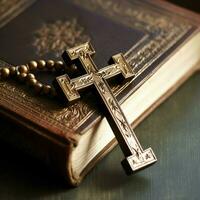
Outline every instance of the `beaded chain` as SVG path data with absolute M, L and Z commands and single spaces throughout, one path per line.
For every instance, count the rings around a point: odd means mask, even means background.
M 53 86 L 46 84 L 44 84 L 37 80 L 33 72 L 38 69 L 39 70 L 43 70 L 59 72 L 60 71 L 65 71 L 65 73 L 71 73 L 77 69 L 76 66 L 73 65 L 69 67 L 65 67 L 63 62 L 61 61 L 56 61 L 50 60 L 46 61 L 42 60 L 37 60 L 39 61 L 30 61 L 28 64 L 24 65 L 17 66 L 5 67 L 0 68 L 0 80 L 6 80 L 9 78 L 14 78 L 20 82 L 24 82 L 29 86 L 34 89 L 34 91 L 38 94 L 45 95 L 49 95 L 53 97 L 57 95 L 55 88 Z

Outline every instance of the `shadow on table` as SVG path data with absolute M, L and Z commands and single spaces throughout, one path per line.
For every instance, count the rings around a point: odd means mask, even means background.
M 114 155 L 113 158 L 111 156 L 104 158 L 105 162 L 100 162 L 98 166 L 90 173 L 79 187 L 74 189 L 66 185 L 66 183 L 54 175 L 41 163 L 37 160 L 24 154 L 20 151 L 12 147 L 8 144 L 0 142 L 0 199 L 7 199 L 9 196 L 9 199 L 34 199 L 41 198 L 45 197 L 45 199 L 51 196 L 55 196 L 55 198 L 61 194 L 62 194 L 68 199 L 67 197 L 78 197 L 76 196 L 85 192 L 88 188 L 92 187 L 100 192 L 108 192 L 112 190 L 117 190 L 131 184 L 133 185 L 133 181 L 137 183 L 132 192 L 136 192 L 141 191 L 141 188 L 137 188 L 138 184 L 143 186 L 142 192 L 149 184 L 149 180 L 139 174 L 135 175 L 134 180 L 132 176 L 128 177 L 125 175 L 119 163 L 119 159 L 114 158 L 119 155 L 119 148 L 114 151 L 112 155 Z M 116 167 L 107 166 L 108 163 L 111 163 L 112 165 L 116 165 Z
M 139 173 L 133 175 L 127 176 L 123 170 L 122 166 L 120 164 L 120 157 L 121 151 L 119 147 L 116 148 L 114 152 L 110 153 L 113 154 L 108 156 L 110 157 L 103 158 L 106 160 L 98 165 L 100 165 L 100 171 L 97 169 L 96 171 L 98 172 L 99 176 L 96 175 L 96 181 L 95 185 L 97 185 L 101 191 L 108 191 L 117 190 L 121 188 L 125 188 L 125 187 L 130 185 L 134 186 L 134 191 L 132 191 L 132 193 L 136 192 L 142 189 L 137 187 L 138 185 L 142 185 L 143 186 L 143 190 L 145 190 L 145 188 L 149 186 L 149 179 Z M 111 166 L 106 166 L 106 164 L 108 164 Z
M 7 199 L 8 196 L 14 199 L 20 199 L 31 196 L 31 197 L 44 196 L 48 195 L 52 193 L 56 194 L 62 191 L 66 191 L 66 189 L 70 190 L 72 188 L 67 188 L 63 181 L 62 181 L 50 172 L 44 165 L 40 163 L 36 160 L 24 154 L 20 151 L 0 141 L 0 199 Z

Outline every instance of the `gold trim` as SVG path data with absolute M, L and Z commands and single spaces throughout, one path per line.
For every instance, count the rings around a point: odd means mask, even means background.
M 33 3 L 36 0 L 0 0 L 0 28 L 7 24 L 10 21 L 18 15 Z

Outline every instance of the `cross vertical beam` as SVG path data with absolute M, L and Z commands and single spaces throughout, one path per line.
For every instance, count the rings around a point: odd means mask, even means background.
M 157 161 L 155 154 L 151 148 L 144 150 L 140 144 L 134 132 L 130 126 L 119 104 L 113 94 L 106 80 L 119 74 L 122 74 L 124 78 L 129 78 L 134 76 L 132 69 L 129 65 L 124 58 L 122 54 L 118 54 L 112 57 L 114 64 L 108 66 L 99 71 L 98 70 L 91 56 L 95 53 L 94 49 L 90 43 L 86 43 L 70 49 L 64 52 L 63 57 L 64 61 L 68 64 L 78 61 L 84 69 L 86 73 L 78 78 L 70 79 L 66 74 L 56 78 L 57 82 L 68 101 L 73 101 L 80 98 L 78 91 L 82 89 L 93 85 L 95 88 L 104 106 L 105 114 L 111 127 L 126 158 L 122 161 L 122 165 L 124 168 L 127 174 L 131 174 L 152 164 Z

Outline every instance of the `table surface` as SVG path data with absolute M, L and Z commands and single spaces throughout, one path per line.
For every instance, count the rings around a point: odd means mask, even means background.
M 133 176 L 126 177 L 120 165 L 120 161 L 123 156 L 118 146 L 94 168 L 79 187 L 74 189 L 68 188 L 50 173 L 34 159 L 20 153 L 3 143 L 0 143 L 0 199 L 6 200 L 13 199 L 22 199 L 60 200 L 64 199 L 87 200 L 112 200 L 124 199 L 129 200 L 170 200 L 189 199 L 196 200 L 200 198 L 200 152 L 199 148 L 200 144 L 200 74 L 196 74 L 188 81 L 171 97 L 155 111 L 141 124 L 135 129 L 136 133 L 144 147 L 152 146 L 158 158 L 158 162 L 153 166 Z

